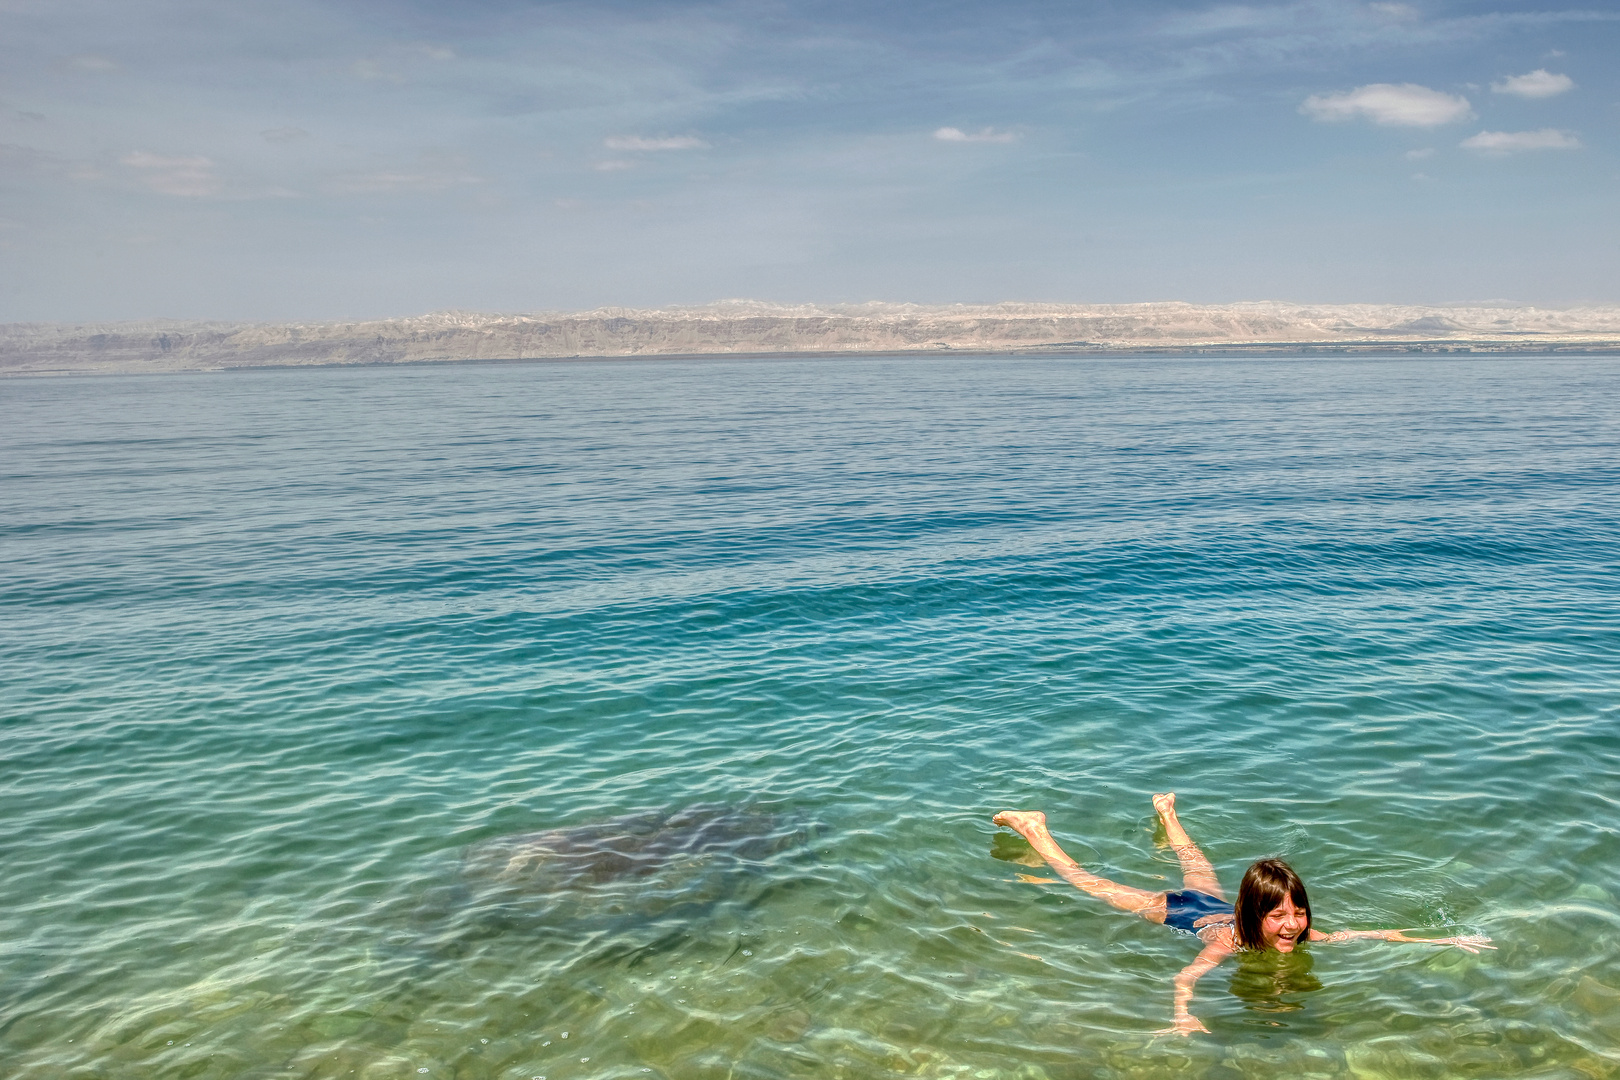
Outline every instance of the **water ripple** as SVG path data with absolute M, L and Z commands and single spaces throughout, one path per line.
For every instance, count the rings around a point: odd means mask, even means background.
M 993 1076 L 1592 1076 L 1620 1070 L 1620 797 L 1620 561 L 1619 372 L 1607 361 L 1110 362 L 952 359 L 544 364 L 5 382 L 0 531 L 0 806 L 0 1051 L 17 1077 L 394 1077 Z M 1169 788 L 1228 884 L 1252 857 L 1282 852 L 1306 875 L 1320 923 L 1490 933 L 1496 954 L 1364 943 L 1233 962 L 1201 983 L 1196 1008 L 1214 1034 L 1193 1040 L 1157 1038 L 1189 941 L 1053 883 L 988 816 L 1011 805 L 1046 808 L 1062 842 L 1092 870 L 1146 889 L 1180 885 L 1146 795 Z

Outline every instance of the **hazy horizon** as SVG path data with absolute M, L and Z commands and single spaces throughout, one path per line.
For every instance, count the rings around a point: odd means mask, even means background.
M 1048 3 L 869 7 L 842 3 L 560 3 L 301 0 L 261 12 L 188 0 L 6 0 L 0 25 L 0 322 L 321 321 L 403 318 L 446 310 L 499 313 L 691 306 L 744 295 L 775 303 L 1236 303 L 1585 306 L 1620 302 L 1620 218 L 1613 203 L 1620 110 L 1620 12 L 1544 3 L 1104 3 L 1079 11 Z
M 706 302 L 636 306 L 608 303 L 589 308 L 536 308 L 525 310 L 478 309 L 467 307 L 352 317 L 255 319 L 156 315 L 104 320 L 7 320 L 0 325 L 18 326 L 179 325 L 194 323 L 279 326 L 396 323 L 459 317 L 477 320 L 602 317 L 619 314 L 647 316 L 670 315 L 804 317 L 822 315 L 849 317 L 912 314 L 989 313 L 1079 313 L 1100 310 L 1183 306 L 1201 312 L 1270 308 L 1342 312 L 1443 311 L 1447 312 L 1492 311 L 1598 312 L 1612 315 L 1620 304 L 1599 302 L 1523 303 L 1507 299 L 1430 303 L 1305 302 L 1282 299 L 1242 299 L 1224 303 L 1206 304 L 1167 298 L 1101 303 L 1007 299 L 991 301 L 918 302 L 869 299 L 826 303 L 779 301 L 745 297 L 730 297 Z

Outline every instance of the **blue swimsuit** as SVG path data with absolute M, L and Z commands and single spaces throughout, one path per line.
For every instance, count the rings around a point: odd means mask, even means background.
M 1204 892 L 1193 890 L 1167 892 L 1165 924 L 1179 930 L 1196 934 L 1200 929 L 1232 921 L 1228 919 L 1217 918 L 1200 926 L 1195 925 L 1196 921 L 1210 916 L 1231 916 L 1235 910 L 1230 903 Z

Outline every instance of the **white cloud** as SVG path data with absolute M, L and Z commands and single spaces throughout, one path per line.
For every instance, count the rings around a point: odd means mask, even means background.
M 118 65 L 114 62 L 104 57 L 93 55 L 80 55 L 73 57 L 70 61 L 71 66 L 80 70 L 95 71 L 108 71 L 117 69 Z
M 700 139 L 689 136 L 667 137 L 614 136 L 604 139 L 604 145 L 610 149 L 625 151 L 665 151 L 709 148 L 709 144 Z
M 296 127 L 281 127 L 260 131 L 261 136 L 269 142 L 278 143 L 284 143 L 291 142 L 308 137 L 309 133 L 303 129 Z
M 1015 142 L 1018 136 L 1012 132 L 999 132 L 989 127 L 970 133 L 954 127 L 940 127 L 933 134 L 934 138 L 941 141 L 954 142 L 1008 143 Z
M 1419 13 L 1415 8 L 1406 3 L 1384 2 L 1376 2 L 1369 4 L 1370 9 L 1388 18 L 1404 20 L 1416 19 Z
M 1191 36 L 1228 33 L 1234 31 L 1253 31 L 1274 27 L 1289 18 L 1290 12 L 1273 7 L 1263 8 L 1239 4 L 1225 4 L 1168 20 L 1165 27 L 1170 33 Z
M 397 172 L 382 171 L 369 173 L 347 174 L 335 178 L 331 188 L 341 194 L 440 192 L 456 186 L 481 184 L 483 179 L 473 174 L 450 172 Z
M 1395 126 L 1428 127 L 1469 119 L 1472 114 L 1468 100 L 1460 95 L 1452 95 L 1416 84 L 1374 83 L 1339 94 L 1312 95 L 1301 105 L 1300 111 L 1318 121 L 1341 121 L 1364 117 L 1380 125 Z
M 402 83 L 405 79 L 396 72 L 386 69 L 376 60 L 367 58 L 355 61 L 352 67 L 353 73 L 361 79 L 369 81 L 386 81 L 396 83 Z
M 1432 156 L 1435 152 L 1434 148 L 1428 146 L 1427 148 L 1415 149 L 1407 151 L 1403 156 L 1409 160 L 1418 160 L 1427 158 Z
M 220 181 L 213 171 L 214 163 L 206 157 L 166 157 L 144 151 L 133 151 L 120 159 L 121 164 L 139 171 L 148 187 L 162 194 L 187 197 L 202 197 L 216 194 L 220 188 Z
M 1551 97 L 1568 91 L 1574 87 L 1574 81 L 1567 75 L 1550 73 L 1544 69 L 1538 69 L 1527 74 L 1509 77 L 1490 85 L 1493 92 L 1510 94 L 1525 98 L 1536 99 Z
M 1482 131 L 1459 144 L 1464 148 L 1492 155 L 1502 155 L 1527 151 L 1555 149 L 1579 149 L 1582 145 L 1572 132 L 1548 128 L 1536 131 L 1514 132 L 1500 132 Z

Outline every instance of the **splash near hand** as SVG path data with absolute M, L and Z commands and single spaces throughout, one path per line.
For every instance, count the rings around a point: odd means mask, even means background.
M 1442 946 L 1455 946 L 1468 952 L 1477 954 L 1481 949 L 1489 949 L 1493 950 L 1497 948 L 1488 936 L 1477 934 L 1467 934 L 1438 939 L 1429 939 L 1427 943 Z

